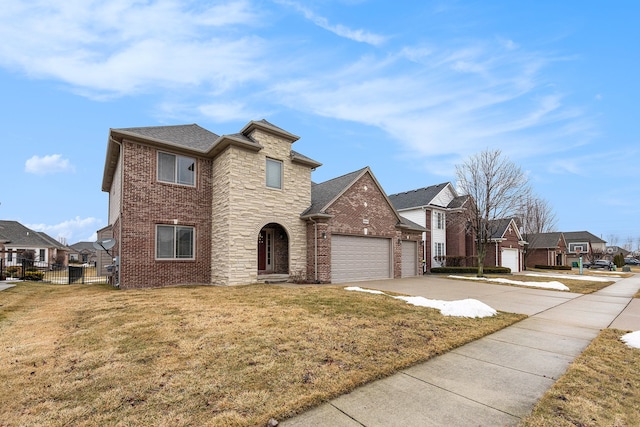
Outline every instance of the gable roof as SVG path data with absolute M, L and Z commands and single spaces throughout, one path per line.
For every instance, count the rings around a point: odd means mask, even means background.
M 330 217 L 326 210 L 343 194 L 364 175 L 368 173 L 378 188 L 396 217 L 398 221 L 397 226 L 406 229 L 420 231 L 425 231 L 425 228 L 415 223 L 400 216 L 375 177 L 368 166 L 364 168 L 318 184 L 312 182 L 311 195 L 312 204 L 301 216 L 303 219 L 317 217 Z
M 397 210 L 400 210 L 426 206 L 430 205 L 433 200 L 447 185 L 452 185 L 448 182 L 431 186 L 394 194 L 387 196 Z
M 289 140 L 293 144 L 299 137 L 284 130 L 263 119 L 256 121 L 251 121 L 238 133 L 223 135 L 218 135 L 196 124 L 164 126 L 159 126 L 109 129 L 109 134 L 102 185 L 102 191 L 106 192 L 110 189 L 120 153 L 120 144 L 125 138 L 147 144 L 169 148 L 176 151 L 198 156 L 214 157 L 231 145 L 258 152 L 264 147 L 251 138 L 251 134 L 256 128 Z M 318 168 L 322 164 L 291 150 L 291 161 L 313 168 Z
M 68 246 L 72 249 L 79 252 L 85 251 L 96 252 L 96 250 L 93 246 L 93 242 L 83 241 L 72 244 L 72 245 Z
M 606 243 L 605 241 L 599 238 L 591 233 L 587 231 L 578 231 L 574 232 L 563 232 L 565 239 L 567 243 L 574 242 L 580 242 L 601 243 Z
M 0 240 L 4 240 L 7 245 L 14 246 L 19 246 L 29 248 L 49 248 L 53 247 L 58 248 L 64 248 L 64 245 L 61 244 L 54 239 L 44 233 L 32 230 L 16 221 L 4 220 L 0 220 Z
M 502 218 L 500 219 L 496 219 L 489 221 L 489 230 L 491 233 L 490 239 L 493 240 L 502 239 L 508 230 L 510 225 L 513 224 L 513 229 L 516 233 L 519 241 L 523 241 L 522 236 L 519 230 L 516 222 L 514 218 Z
M 564 239 L 563 233 L 559 232 L 550 232 L 546 233 L 539 233 L 528 235 L 529 249 L 554 249 L 558 247 L 558 242 Z
M 301 216 L 308 217 L 321 214 L 343 193 L 361 176 L 370 169 L 366 167 L 361 169 L 329 180 L 318 184 L 312 182 L 311 193 L 311 206 Z

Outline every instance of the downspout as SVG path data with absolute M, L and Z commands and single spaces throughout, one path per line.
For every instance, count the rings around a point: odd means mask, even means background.
M 498 251 L 498 243 L 496 240 L 495 245 L 495 265 L 496 267 L 500 266 L 500 263 L 498 257 L 499 252 Z
M 318 283 L 318 274 L 317 270 L 318 260 L 318 245 L 317 240 L 318 242 L 317 229 L 317 222 L 312 218 L 308 218 L 313 222 L 314 226 L 314 277 L 315 283 Z
M 117 287 L 120 288 L 121 282 L 121 275 L 122 253 L 122 230 L 123 212 L 124 190 L 124 153 L 123 144 L 111 137 L 109 139 L 120 147 L 120 159 L 121 163 L 120 172 L 120 180 L 121 186 L 120 191 L 119 212 L 118 231 L 119 239 L 117 240 L 118 246 L 118 256 L 119 260 L 117 268 L 117 277 L 118 283 Z

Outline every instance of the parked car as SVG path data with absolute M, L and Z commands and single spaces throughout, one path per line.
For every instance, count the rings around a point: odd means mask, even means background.
M 585 268 L 590 268 L 591 264 L 592 263 L 588 261 L 584 261 L 583 259 L 582 263 L 582 267 Z
M 598 260 L 588 266 L 588 268 L 593 269 L 602 269 L 613 270 L 614 266 L 613 262 L 606 260 Z
M 635 258 L 625 258 L 624 260 L 626 265 L 631 265 L 640 266 L 640 260 L 639 260 Z

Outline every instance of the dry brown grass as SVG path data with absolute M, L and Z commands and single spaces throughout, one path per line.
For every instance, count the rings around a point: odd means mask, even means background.
M 481 319 L 445 317 L 433 309 L 415 307 L 393 298 L 347 291 L 337 287 L 310 287 L 290 288 L 256 285 L 230 288 L 192 287 L 121 291 L 104 286 L 64 286 L 24 283 L 0 293 L 0 424 L 8 426 L 49 425 L 149 425 L 160 426 L 225 425 L 264 425 L 271 417 L 281 419 L 364 384 L 478 338 L 520 320 L 524 316 L 501 313 L 496 317 Z
M 590 345 L 580 357 L 575 360 L 565 375 L 560 378 L 536 406 L 530 416 L 522 420 L 520 427 L 569 426 L 640 426 L 640 349 L 630 348 L 619 339 L 625 332 L 613 329 L 605 329 Z

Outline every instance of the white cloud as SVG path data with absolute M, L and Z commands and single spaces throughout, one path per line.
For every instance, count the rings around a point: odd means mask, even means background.
M 41 175 L 62 172 L 73 172 L 75 169 L 68 159 L 64 159 L 60 154 L 54 154 L 52 155 L 46 155 L 42 157 L 35 155 L 25 162 L 25 172 Z
M 88 241 L 94 241 L 91 237 L 95 236 L 95 231 L 100 228 L 101 222 L 99 219 L 93 217 L 81 218 L 77 216 L 73 219 L 65 221 L 58 224 L 48 225 L 43 223 L 37 224 L 25 224 L 27 227 L 37 231 L 41 231 L 57 239 L 61 237 L 65 238 L 68 243 L 71 244 L 81 240 L 73 236 L 91 236 Z
M 242 82 L 264 78 L 266 69 L 259 64 L 266 53 L 266 46 L 261 38 L 244 35 L 240 28 L 253 25 L 258 21 L 254 6 L 247 1 L 231 1 L 203 7 L 194 2 L 182 2 L 175 0 L 154 0 L 143 2 L 132 0 L 80 2 L 76 1 L 60 2 L 49 0 L 31 0 L 8 5 L 0 10 L 0 64 L 23 71 L 33 77 L 57 79 L 67 83 L 86 96 L 108 96 L 130 94 L 148 90 L 152 87 L 172 87 L 205 84 L 220 92 Z
M 378 46 L 384 43 L 387 39 L 387 37 L 364 30 L 360 29 L 353 29 L 341 24 L 330 24 L 327 18 L 317 15 L 310 9 L 296 2 L 284 0 L 278 0 L 277 3 L 291 7 L 300 13 L 307 19 L 319 27 L 331 32 L 341 37 L 349 39 L 358 42 L 369 44 L 374 46 Z

